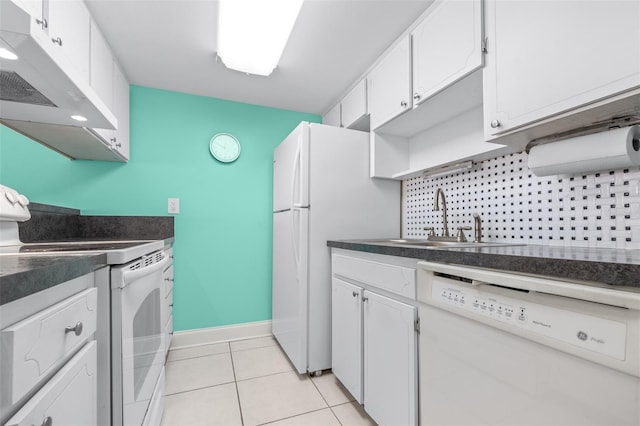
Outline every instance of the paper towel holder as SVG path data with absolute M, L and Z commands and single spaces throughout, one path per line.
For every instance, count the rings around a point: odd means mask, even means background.
M 556 142 L 571 138 L 615 129 L 640 124 L 640 114 L 630 114 L 628 115 L 620 116 L 594 123 L 590 125 L 566 131 L 545 136 L 531 140 L 525 147 L 525 151 L 528 155 L 531 150 L 535 146 Z M 635 151 L 640 150 L 640 140 L 633 138 L 633 147 Z

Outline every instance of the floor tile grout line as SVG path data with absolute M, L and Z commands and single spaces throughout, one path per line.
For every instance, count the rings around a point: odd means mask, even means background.
M 259 423 L 259 424 L 255 426 L 262 426 L 271 424 L 285 420 L 297 417 L 324 410 L 329 408 L 331 407 L 325 407 L 313 410 L 289 416 L 263 423 Z M 336 418 L 340 424 L 342 423 L 337 418 L 337 417 Z M 332 413 L 335 418 L 335 415 L 332 411 Z
M 230 353 L 231 352 L 221 352 L 223 353 L 209 354 L 201 355 L 184 358 L 175 360 L 167 360 L 166 363 L 170 363 L 184 361 L 193 359 L 202 358 L 210 356 L 222 355 Z
M 233 352 L 230 352 L 232 368 L 234 379 L 234 385 L 236 392 L 236 396 L 240 415 L 240 419 L 241 425 L 245 426 L 244 425 L 244 420 L 242 408 L 242 404 L 240 398 L 235 369 L 235 365 L 234 361 Z M 229 349 L 230 347 L 230 342 L 229 344 Z
M 328 407 L 330 407 L 330 405 L 322 392 L 316 384 L 315 379 L 314 381 L 313 377 L 309 376 L 309 378 L 311 381 L 313 385 L 327 406 Z
M 225 382 L 213 385 L 205 386 L 186 390 L 175 392 L 169 393 L 165 393 L 164 396 L 166 397 L 170 396 L 177 395 L 189 392 L 198 391 L 210 388 L 226 385 L 233 383 L 235 383 L 235 381 L 228 381 L 230 382 Z
M 266 377 L 282 374 L 293 372 L 297 373 L 294 369 L 290 369 L 292 370 L 281 371 L 258 376 L 240 379 L 236 380 L 238 382 L 242 382 L 261 378 Z

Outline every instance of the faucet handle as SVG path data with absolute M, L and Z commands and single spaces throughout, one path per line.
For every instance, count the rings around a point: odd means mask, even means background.
M 473 228 L 470 226 L 460 226 L 458 227 L 457 228 L 458 231 L 457 236 L 457 241 L 460 242 L 466 242 L 467 240 L 464 234 L 464 230 L 470 230 Z
M 428 226 L 423 228 L 424 230 L 429 231 L 428 236 L 435 236 L 434 227 L 432 226 Z

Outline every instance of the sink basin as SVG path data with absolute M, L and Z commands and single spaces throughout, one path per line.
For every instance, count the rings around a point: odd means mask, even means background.
M 404 245 L 424 247 L 449 247 L 453 248 L 460 247 L 482 247 L 505 246 L 523 245 L 521 244 L 490 242 L 475 242 L 467 241 L 469 242 L 447 241 L 438 241 L 423 239 L 384 239 L 382 240 L 371 240 L 371 242 L 386 243 L 398 245 Z

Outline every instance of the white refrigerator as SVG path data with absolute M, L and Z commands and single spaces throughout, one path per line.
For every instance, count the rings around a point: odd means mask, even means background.
M 398 237 L 400 233 L 400 182 L 369 178 L 369 133 L 312 123 L 302 122 L 294 130 L 274 151 L 272 333 L 299 373 L 314 372 L 331 368 L 331 278 L 330 251 L 326 240 Z

